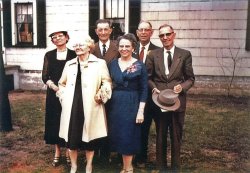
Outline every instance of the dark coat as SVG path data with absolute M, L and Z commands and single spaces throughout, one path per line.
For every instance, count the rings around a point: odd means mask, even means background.
M 136 48 L 134 55 L 135 58 L 139 59 L 139 55 L 140 51 L 139 53 L 140 49 L 140 42 L 138 42 Z M 152 50 L 160 48 L 161 47 L 159 47 L 155 45 L 151 42 L 150 42 L 148 50 L 148 53 L 147 54 Z
M 58 98 L 57 99 L 55 91 L 48 87 L 47 89 L 46 100 L 45 124 L 45 133 L 44 138 L 46 143 L 49 144 L 63 144 L 62 139 L 59 138 L 59 129 L 60 123 L 61 109 L 61 105 Z M 42 79 L 45 85 L 48 80 L 53 80 L 54 84 L 58 86 L 58 82 L 62 74 L 63 69 L 66 62 L 76 57 L 75 51 L 68 49 L 66 60 L 57 60 L 56 58 L 56 54 L 57 50 L 56 49 L 49 51 L 45 54 L 44 59 L 44 61 L 42 73 Z
M 168 76 L 165 74 L 164 57 L 163 53 L 164 49 L 164 48 L 157 49 L 150 52 L 147 57 L 146 64 L 147 69 L 148 73 L 148 79 L 149 86 L 151 89 L 156 88 L 160 90 L 160 91 L 166 89 L 173 89 L 176 85 L 180 84 L 182 86 L 183 90 L 179 95 L 179 97 L 181 104 L 180 108 L 176 111 L 180 112 L 185 111 L 186 107 L 186 92 L 193 86 L 195 79 L 194 73 L 193 72 L 192 61 L 192 57 L 191 52 L 177 47 L 175 47 L 172 65 Z
M 108 50 L 107 50 L 105 55 L 103 58 L 101 51 L 99 47 L 99 42 L 95 43 L 95 47 L 92 53 L 93 54 L 98 58 L 104 59 L 108 65 L 113 59 L 121 57 L 120 56 L 120 55 L 118 51 L 118 47 L 117 47 L 116 43 L 115 43 L 111 41 L 110 40 L 110 44 Z

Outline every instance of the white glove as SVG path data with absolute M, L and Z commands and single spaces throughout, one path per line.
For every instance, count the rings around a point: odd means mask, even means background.
M 143 123 L 144 119 L 144 112 L 145 102 L 140 102 L 139 108 L 137 114 L 136 119 L 136 123 Z
M 56 93 L 56 95 L 59 99 L 59 100 L 62 105 L 63 94 L 64 92 L 62 90 L 58 90 Z

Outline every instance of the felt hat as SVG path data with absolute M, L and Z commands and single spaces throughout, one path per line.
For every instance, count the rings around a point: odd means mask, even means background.
M 167 89 L 163 90 L 159 93 L 154 92 L 152 95 L 152 99 L 156 105 L 160 107 L 162 109 L 169 111 L 173 111 L 177 110 L 180 106 L 180 101 L 178 97 L 179 94 L 175 93 L 174 92 L 174 91 L 170 89 Z

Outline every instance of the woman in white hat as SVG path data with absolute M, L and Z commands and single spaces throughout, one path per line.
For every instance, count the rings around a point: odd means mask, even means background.
M 72 59 L 76 57 L 76 55 L 74 51 L 67 48 L 66 45 L 69 39 L 69 35 L 68 35 L 67 31 L 54 31 L 49 36 L 52 42 L 56 47 L 55 49 L 47 52 L 44 57 L 44 61 L 42 73 L 42 78 L 43 82 L 47 85 L 46 104 L 45 123 L 45 132 L 44 139 L 46 144 L 55 145 L 55 151 L 54 158 L 52 164 L 55 167 L 60 164 L 61 152 L 60 147 L 63 147 L 65 145 L 65 141 L 61 138 L 59 136 L 60 119 L 61 113 L 61 105 L 58 98 L 56 97 L 56 93 L 58 90 L 58 82 L 61 76 L 64 66 L 67 61 Z M 66 149 L 66 159 L 68 164 L 70 164 L 70 160 Z

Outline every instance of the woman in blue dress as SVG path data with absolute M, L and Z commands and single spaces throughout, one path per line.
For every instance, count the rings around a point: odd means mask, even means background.
M 118 38 L 118 49 L 121 57 L 112 61 L 109 66 L 110 75 L 112 80 L 113 88 L 112 96 L 108 106 L 108 124 L 110 141 L 110 145 L 111 151 L 117 152 L 122 155 L 123 163 L 123 167 L 121 173 L 133 173 L 133 168 L 132 163 L 133 155 L 137 154 L 140 150 L 141 132 L 141 124 L 144 119 L 144 110 L 145 102 L 147 98 L 147 73 L 144 64 L 137 59 L 132 57 L 136 44 L 136 39 L 134 35 L 129 33 L 122 36 Z

